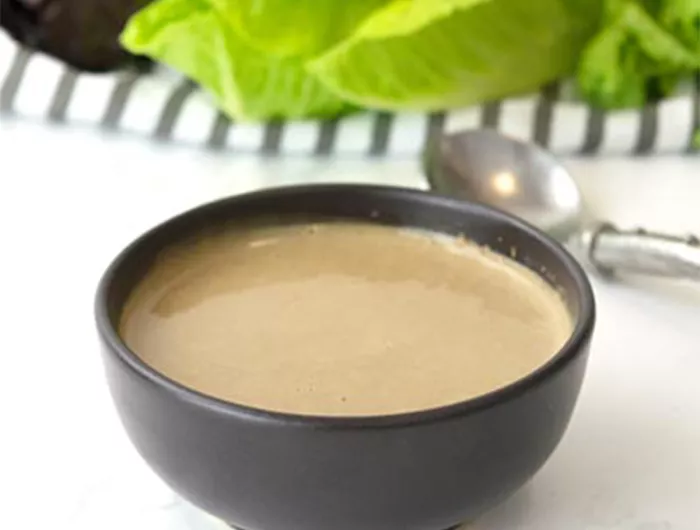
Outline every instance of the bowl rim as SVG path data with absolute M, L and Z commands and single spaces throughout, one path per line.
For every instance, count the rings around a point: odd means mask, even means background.
M 437 422 L 483 410 L 518 397 L 554 375 L 583 352 L 592 334 L 596 318 L 596 304 L 591 284 L 581 265 L 562 245 L 536 227 L 521 219 L 486 205 L 418 189 L 370 184 L 340 184 L 303 184 L 272 187 L 230 196 L 201 204 L 169 218 L 146 231 L 133 240 L 114 257 L 99 281 L 95 298 L 94 313 L 98 334 L 108 352 L 138 377 L 174 395 L 177 399 L 213 412 L 253 421 L 281 424 L 294 424 L 326 429 L 355 429 L 397 427 Z M 425 409 L 381 415 L 319 415 L 274 411 L 220 399 L 184 385 L 149 366 L 127 347 L 112 324 L 108 308 L 110 289 L 122 265 L 132 253 L 169 226 L 190 216 L 202 215 L 208 210 L 219 210 L 244 201 L 310 193 L 337 193 L 342 191 L 386 196 L 400 200 L 433 203 L 439 207 L 454 208 L 507 223 L 543 244 L 562 264 L 574 283 L 578 296 L 578 316 L 568 340 L 546 363 L 514 382 L 481 395 L 455 403 Z

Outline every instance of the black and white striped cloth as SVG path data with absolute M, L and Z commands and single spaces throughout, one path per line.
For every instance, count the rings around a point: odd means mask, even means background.
M 313 156 L 417 156 L 437 133 L 463 128 L 492 127 L 519 138 L 534 141 L 561 155 L 645 155 L 661 153 L 699 153 L 694 137 L 700 126 L 700 75 L 674 97 L 641 110 L 605 113 L 576 101 L 568 84 L 545 87 L 539 94 L 491 103 L 481 106 L 433 114 L 368 112 L 328 121 L 276 121 L 265 123 L 234 123 L 218 112 L 202 91 L 189 81 L 169 71 L 145 75 L 128 72 L 95 75 L 76 73 L 53 59 L 18 47 L 4 35 L 0 35 L 0 117 L 9 115 L 44 120 L 56 124 L 93 126 L 106 130 L 140 134 L 159 141 L 196 144 L 206 148 L 273 155 L 290 154 Z

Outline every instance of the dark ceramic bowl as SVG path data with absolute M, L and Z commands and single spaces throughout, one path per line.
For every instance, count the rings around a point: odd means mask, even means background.
M 543 465 L 564 434 L 580 390 L 595 318 L 593 294 L 583 271 L 564 249 L 544 234 L 521 221 L 487 207 L 417 191 L 359 185 L 325 185 L 281 188 L 242 195 L 199 207 L 162 224 L 135 241 L 114 260 L 101 281 L 96 302 L 96 317 L 110 389 L 127 433 L 146 462 L 182 497 L 235 527 L 248 530 L 442 530 L 475 517 L 510 496 Z M 445 407 L 398 415 L 352 418 L 309 417 L 269 412 L 214 399 L 180 385 L 148 367 L 125 346 L 117 332 L 122 307 L 133 286 L 143 276 L 159 249 L 200 229 L 223 222 L 273 214 L 346 218 L 464 235 L 507 256 L 515 247 L 517 259 L 561 289 L 576 324 L 570 340 L 552 360 L 520 381 L 478 398 Z

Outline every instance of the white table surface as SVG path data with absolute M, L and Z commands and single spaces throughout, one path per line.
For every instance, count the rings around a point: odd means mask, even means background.
M 0 124 L 0 233 L 2 245 L 0 268 L 0 410 L 3 419 L 0 434 L 0 527 L 10 530 L 206 530 L 223 527 L 178 502 L 137 456 L 119 426 L 103 379 L 92 319 L 92 298 L 97 279 L 113 254 L 142 230 L 172 214 L 211 199 L 264 186 L 305 181 L 369 181 L 421 187 L 423 183 L 416 162 L 355 160 L 320 162 L 305 159 L 265 160 L 229 155 L 220 157 L 197 149 L 155 145 L 136 138 L 100 135 L 90 130 L 59 129 L 6 119 Z M 502 506 L 470 527 L 475 530 L 694 530 L 700 529 L 700 287 L 637 279 L 612 284 L 593 280 L 599 306 L 599 320 L 587 377 L 570 429 L 556 453 L 533 481 Z M 566 161 L 579 180 L 593 211 L 627 226 L 638 223 L 663 230 L 700 233 L 700 159 L 676 158 L 573 160 Z

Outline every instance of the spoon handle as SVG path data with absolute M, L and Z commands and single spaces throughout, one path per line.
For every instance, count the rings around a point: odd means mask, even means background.
M 700 280 L 700 239 L 692 235 L 684 237 L 648 232 L 642 229 L 624 231 L 607 222 L 601 222 L 582 232 L 580 240 L 585 254 L 591 264 L 603 274 L 610 275 L 618 271 L 667 277 L 671 278 Z

